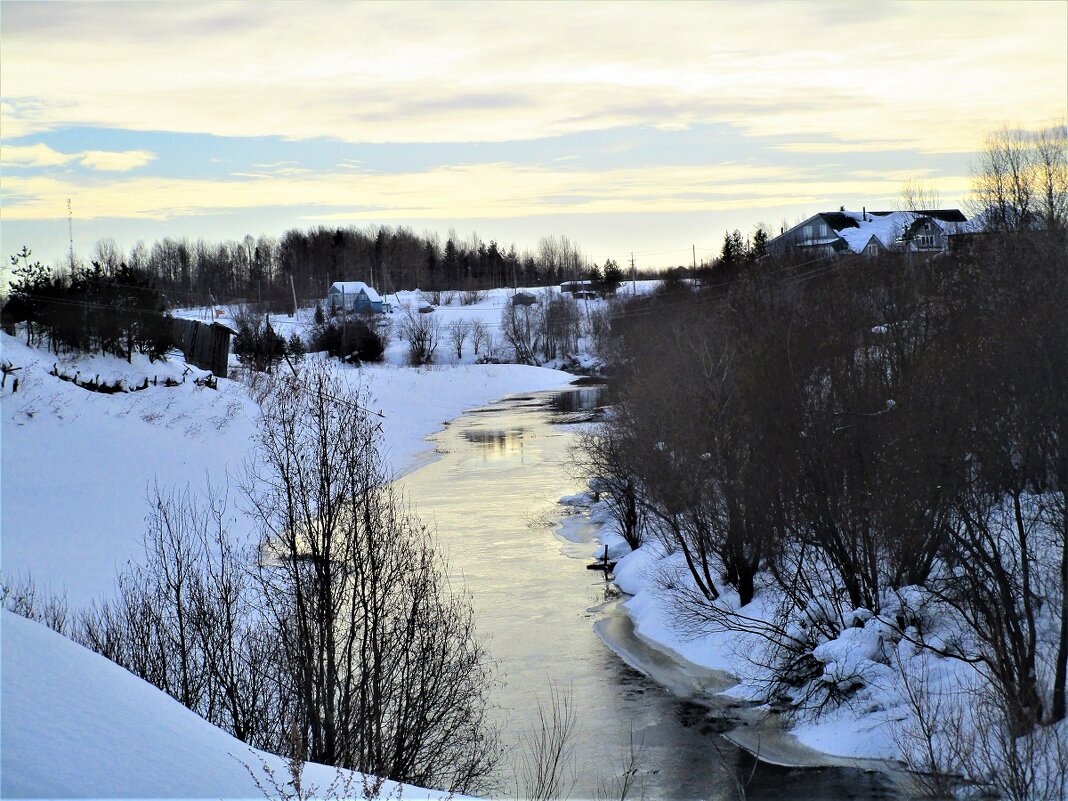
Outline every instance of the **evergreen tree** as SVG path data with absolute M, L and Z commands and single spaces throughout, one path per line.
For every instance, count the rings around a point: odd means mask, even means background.
M 755 261 L 761 258 L 767 254 L 768 231 L 765 226 L 759 225 L 755 230 L 752 239 L 752 243 L 749 252 L 749 257 L 750 261 Z
M 625 274 L 615 261 L 611 259 L 606 259 L 603 269 L 603 279 L 605 289 L 610 292 L 614 292 L 625 279 Z

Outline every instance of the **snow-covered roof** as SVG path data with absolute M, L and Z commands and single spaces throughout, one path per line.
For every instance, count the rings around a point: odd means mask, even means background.
M 360 291 L 364 291 L 371 302 L 382 302 L 383 299 L 375 289 L 364 282 L 360 281 L 346 281 L 344 282 L 334 282 L 329 290 L 332 292 L 336 291 L 339 295 L 343 293 L 347 296 L 356 297 Z
M 919 220 L 929 220 L 943 231 L 955 232 L 954 225 L 965 220 L 964 216 L 957 210 L 935 210 L 930 212 L 924 211 L 863 212 L 841 211 L 822 215 L 853 253 L 862 253 L 873 237 L 885 248 L 892 248 L 898 245 L 904 233 Z
M 770 242 L 769 246 L 774 247 L 785 242 L 793 246 L 807 248 L 824 247 L 841 248 L 842 244 L 851 252 L 861 254 L 873 240 L 886 249 L 893 249 L 901 245 L 903 236 L 921 221 L 929 221 L 945 233 L 954 234 L 967 229 L 967 218 L 957 209 L 946 209 L 911 211 L 849 211 L 842 209 L 838 211 L 818 213 L 794 226 Z M 807 227 L 811 235 L 816 221 L 825 224 L 832 233 L 815 238 L 810 235 L 800 239 L 796 232 Z
M 873 237 L 886 248 L 894 247 L 905 228 L 915 220 L 912 212 L 895 212 L 876 214 L 860 212 L 839 212 L 837 216 L 844 216 L 852 219 L 855 225 L 838 231 L 839 236 L 844 240 L 851 251 L 861 253 Z

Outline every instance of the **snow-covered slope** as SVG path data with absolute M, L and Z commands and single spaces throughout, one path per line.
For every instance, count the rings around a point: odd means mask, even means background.
M 282 759 L 256 751 L 210 724 L 161 691 L 100 656 L 42 626 L 6 611 L 2 612 L 0 752 L 0 796 L 10 798 L 263 798 L 245 765 L 254 769 L 262 782 L 264 763 L 283 781 L 288 775 Z M 304 769 L 304 784 L 325 790 L 336 777 L 335 769 L 309 763 Z M 443 795 L 407 786 L 402 788 L 402 798 L 437 798 Z M 390 782 L 381 789 L 385 798 L 397 788 Z M 362 792 L 358 776 L 351 787 L 358 798 Z
M 147 490 L 156 481 L 165 492 L 175 487 L 201 491 L 209 481 L 219 487 L 240 474 L 244 460 L 254 455 L 259 409 L 242 384 L 222 379 L 216 391 L 187 382 L 177 387 L 152 386 L 136 393 L 107 395 L 91 392 L 48 374 L 57 358 L 0 333 L 0 357 L 19 368 L 19 392 L 13 393 L 11 377 L 0 395 L 0 533 L 0 571 L 7 580 L 31 577 L 41 589 L 65 596 L 75 610 L 112 591 L 119 566 L 140 559 Z M 259 793 L 240 760 L 256 766 L 266 760 L 285 777 L 280 759 L 250 752 L 246 746 L 123 669 L 40 626 L 5 612 L 0 639 L 2 657 L 0 797 L 257 797 Z M 423 440 L 465 410 L 507 395 L 566 386 L 574 377 L 561 371 L 514 365 L 465 365 L 412 369 L 389 365 L 341 370 L 382 418 L 383 445 L 389 466 L 403 472 L 429 458 L 430 446 Z M 134 386 L 145 376 L 181 377 L 185 366 L 96 357 L 59 366 L 63 372 L 111 381 L 121 376 Z M 230 532 L 239 538 L 252 528 L 232 502 L 229 517 Z M 325 788 L 335 776 L 332 768 L 308 767 L 311 782 Z
M 217 391 L 188 383 L 175 387 L 152 386 L 141 392 L 107 395 L 90 392 L 48 374 L 55 357 L 0 333 L 1 356 L 21 368 L 19 392 L 12 394 L 10 378 L 0 400 L 2 486 L 0 490 L 0 521 L 3 574 L 9 578 L 28 575 L 78 608 L 112 589 L 117 569 L 129 559 L 139 559 L 147 492 L 155 481 L 164 489 L 188 486 L 195 491 L 238 477 L 256 439 L 258 408 L 242 384 L 220 379 Z M 464 410 L 510 394 L 565 386 L 574 377 L 561 371 L 517 365 L 468 365 L 412 369 L 388 365 L 341 369 L 354 388 L 360 387 L 370 407 L 382 413 L 383 445 L 388 462 L 395 472 L 405 472 L 427 458 L 431 447 L 423 440 Z M 134 385 L 144 376 L 182 375 L 175 363 L 159 366 L 135 360 L 134 366 L 113 357 L 95 357 L 64 368 L 107 379 L 126 375 Z M 241 538 L 248 526 L 231 503 L 231 533 Z

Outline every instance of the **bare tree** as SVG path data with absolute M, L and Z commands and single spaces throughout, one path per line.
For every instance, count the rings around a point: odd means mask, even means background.
M 416 784 L 466 792 L 484 787 L 497 755 L 496 732 L 486 720 L 486 694 L 491 676 L 486 654 L 476 637 L 470 599 L 449 589 L 446 568 L 428 529 L 412 517 L 386 476 L 378 449 L 379 430 L 364 410 L 364 399 L 328 370 L 318 367 L 303 374 L 300 384 L 276 381 L 264 401 L 262 461 L 250 468 L 245 485 L 254 514 L 261 524 L 259 596 L 284 655 L 291 688 L 298 698 L 298 718 L 310 759 Z
M 477 357 L 481 350 L 487 343 L 491 334 L 485 323 L 477 319 L 472 322 L 470 333 L 472 348 Z
M 577 732 L 577 719 L 572 691 L 563 692 L 555 685 L 550 685 L 548 702 L 538 701 L 538 718 L 536 723 L 532 723 L 522 745 L 520 773 L 523 785 L 522 797 L 534 801 L 543 801 L 568 797 L 577 782 L 577 767 L 575 761 L 575 740 Z
M 899 192 L 898 205 L 900 210 L 918 212 L 939 209 L 941 205 L 942 199 L 935 185 L 918 179 L 909 178 L 903 183 Z
M 501 319 L 501 334 L 505 341 L 514 349 L 516 362 L 540 366 L 539 354 L 542 346 L 543 314 L 541 304 L 519 305 L 509 303 L 504 306 Z
M 442 326 L 440 320 L 432 313 L 409 312 L 399 324 L 398 336 L 409 343 L 409 363 L 414 366 L 431 364 L 435 353 L 442 336 Z
M 973 189 L 971 204 L 973 215 L 982 216 L 988 229 L 1004 231 L 1024 230 L 1039 227 L 1052 231 L 1063 231 L 1068 220 L 1068 137 L 1063 123 L 1032 132 L 1027 132 L 1003 127 L 989 136 L 972 169 Z
M 543 328 L 541 339 L 543 353 L 548 361 L 577 352 L 580 333 L 581 312 L 578 304 L 572 297 L 545 292 L 540 299 L 541 311 L 540 318 Z
M 589 480 L 591 489 L 601 494 L 620 533 L 634 551 L 641 545 L 646 524 L 648 502 L 642 495 L 638 468 L 628 460 L 632 452 L 622 441 L 621 431 L 615 426 L 604 424 L 579 432 L 573 458 L 575 471 Z
M 448 330 L 451 342 L 456 352 L 457 359 L 462 359 L 463 344 L 472 332 L 473 324 L 471 320 L 464 318 L 459 318 L 449 323 Z
M 1042 129 L 1033 135 L 1034 153 L 1033 160 L 1035 173 L 1037 202 L 1038 208 L 1047 230 L 1062 231 L 1068 226 L 1068 129 L 1063 123 Z

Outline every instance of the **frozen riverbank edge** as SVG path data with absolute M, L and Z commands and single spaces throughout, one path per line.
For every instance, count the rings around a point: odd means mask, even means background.
M 739 696 L 740 679 L 729 670 L 688 656 L 700 651 L 692 641 L 673 631 L 653 598 L 651 566 L 636 571 L 634 564 L 645 561 L 639 551 L 628 554 L 629 548 L 613 530 L 586 494 L 560 499 L 573 513 L 565 521 L 580 520 L 597 528 L 595 554 L 600 558 L 607 544 L 610 559 L 621 559 L 624 586 L 638 591 L 630 594 L 621 587 L 622 597 L 596 609 L 602 615 L 594 624 L 594 630 L 603 643 L 629 666 L 675 694 L 705 706 L 724 727 L 720 736 L 760 761 L 778 767 L 798 769 L 843 768 L 882 773 L 903 796 L 912 795 L 915 789 L 908 772 L 900 761 L 880 756 L 859 756 L 823 751 L 806 744 L 780 721 L 778 715 Z M 565 522 L 565 529 L 576 524 Z

